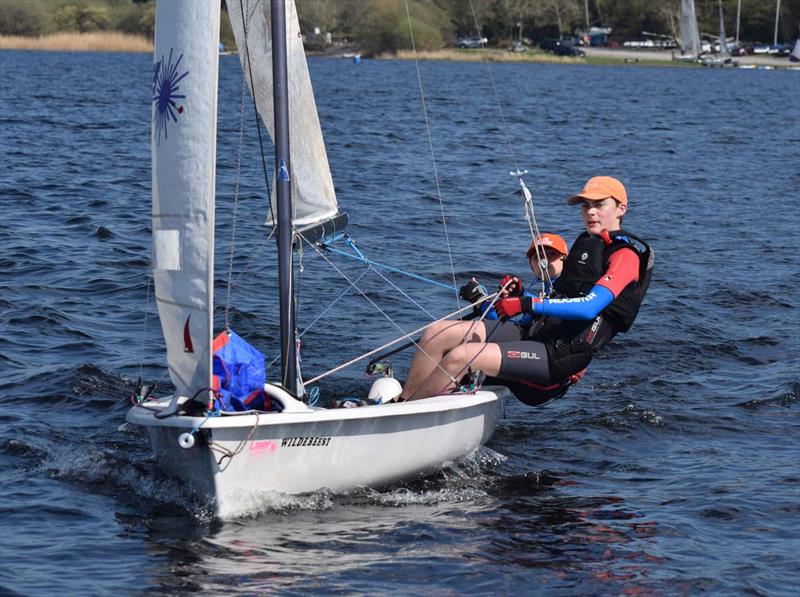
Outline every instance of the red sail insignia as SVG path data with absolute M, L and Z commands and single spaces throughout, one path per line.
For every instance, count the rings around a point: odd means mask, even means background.
M 190 321 L 191 315 L 189 315 L 186 320 L 184 328 L 184 351 L 188 353 L 194 353 L 191 337 L 190 328 Z

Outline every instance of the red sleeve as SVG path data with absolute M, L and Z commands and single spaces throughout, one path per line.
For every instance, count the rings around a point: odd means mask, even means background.
M 632 282 L 638 281 L 639 275 L 639 257 L 633 249 L 628 248 L 624 248 L 613 253 L 609 260 L 609 266 L 606 272 L 596 283 L 596 285 L 602 286 L 611 291 L 615 299 L 622 291 L 622 290 Z

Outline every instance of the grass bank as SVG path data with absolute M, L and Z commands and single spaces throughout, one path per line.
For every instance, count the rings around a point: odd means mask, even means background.
M 59 33 L 38 37 L 8 36 L 0 36 L 0 50 L 5 49 L 64 51 L 96 51 L 119 52 L 153 52 L 152 42 L 144 37 L 116 32 L 100 32 L 84 33 L 71 32 L 67 33 Z
M 492 62 L 523 63 L 570 64 L 585 64 L 587 59 L 580 57 L 557 56 L 546 52 L 535 50 L 524 52 L 512 52 L 505 50 L 489 48 L 484 50 L 445 49 L 432 51 L 420 51 L 415 54 L 409 50 L 399 50 L 396 55 L 383 55 L 378 58 L 392 58 L 406 60 L 412 60 L 416 58 L 422 60 L 454 61 L 465 62 L 483 62 L 484 60 Z
M 559 56 L 537 49 L 531 49 L 525 52 L 512 52 L 500 49 L 488 48 L 484 50 L 445 49 L 433 51 L 421 51 L 417 53 L 416 58 L 422 60 L 454 61 L 465 62 L 480 62 L 485 61 L 504 63 L 570 64 L 610 65 L 652 66 L 667 67 L 696 67 L 698 64 L 684 63 L 644 56 L 632 58 L 626 55 L 617 56 L 604 54 L 598 56 L 590 54 L 584 57 L 577 57 Z M 379 59 L 391 59 L 414 60 L 416 55 L 411 51 L 401 50 L 395 55 L 380 55 Z

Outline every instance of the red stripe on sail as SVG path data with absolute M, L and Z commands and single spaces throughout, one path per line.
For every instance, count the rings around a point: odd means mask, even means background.
M 191 338 L 190 327 L 190 321 L 191 315 L 189 315 L 186 320 L 184 328 L 184 348 L 185 352 L 190 353 L 194 352 Z

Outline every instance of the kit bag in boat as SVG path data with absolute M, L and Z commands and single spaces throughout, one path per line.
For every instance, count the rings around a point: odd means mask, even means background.
M 215 339 L 213 345 L 213 388 L 216 394 L 215 407 L 224 412 L 238 412 L 255 410 L 262 411 L 280 410 L 280 405 L 272 401 L 264 390 L 266 375 L 266 360 L 264 355 L 230 329 L 219 334 Z

